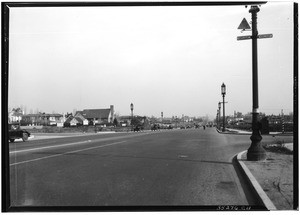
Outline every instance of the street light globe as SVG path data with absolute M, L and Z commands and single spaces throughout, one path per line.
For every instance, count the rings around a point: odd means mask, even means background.
M 131 110 L 133 110 L 133 106 L 134 108 L 133 104 L 132 102 L 130 106 Z
M 226 85 L 223 83 L 221 86 L 221 92 L 223 96 L 226 94 Z

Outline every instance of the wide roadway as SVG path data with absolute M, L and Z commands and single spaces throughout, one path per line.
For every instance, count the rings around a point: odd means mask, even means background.
M 249 148 L 250 142 L 249 135 L 232 135 L 220 134 L 213 128 L 205 129 L 169 130 L 157 132 L 141 132 L 135 133 L 103 134 L 86 135 L 73 137 L 10 143 L 10 180 L 11 200 L 12 206 L 154 206 L 225 205 L 248 205 L 253 203 L 239 178 L 233 165 L 232 158 L 238 153 Z

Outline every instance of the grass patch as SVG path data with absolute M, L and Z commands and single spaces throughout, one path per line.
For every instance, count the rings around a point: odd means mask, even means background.
M 276 153 L 285 154 L 289 154 L 289 155 L 293 154 L 293 152 L 287 148 L 285 146 L 285 141 L 283 140 L 275 140 L 273 143 L 265 144 L 263 146 L 266 151 Z

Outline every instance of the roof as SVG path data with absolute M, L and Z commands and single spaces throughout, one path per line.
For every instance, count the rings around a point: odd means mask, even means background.
M 79 117 L 75 117 L 75 119 L 76 119 L 78 123 L 83 123 L 83 120 Z
M 125 116 L 120 116 L 119 119 L 124 120 L 129 120 L 127 119 L 131 120 L 132 119 L 132 116 L 128 115 L 123 115 Z M 135 115 L 133 117 L 135 118 L 142 119 L 147 118 L 147 117 Z
M 66 120 L 65 123 L 70 123 L 71 121 L 74 117 L 73 116 L 69 116 Z
M 38 117 L 42 116 L 47 117 L 64 117 L 62 116 L 64 115 L 55 113 L 53 114 L 40 113 L 38 114 L 27 114 L 23 116 L 26 117 Z
M 71 116 L 67 118 L 65 122 L 65 123 L 69 123 L 74 120 L 78 123 L 83 123 L 83 120 L 81 118 L 77 117 L 76 117 Z
M 78 114 L 81 114 L 82 116 L 83 112 L 84 111 L 76 111 L 75 116 Z
M 81 114 L 83 114 L 81 115 L 88 119 L 95 118 L 108 118 L 111 110 L 109 109 L 84 109 Z
M 62 117 L 64 115 L 55 113 L 53 114 L 49 114 L 50 117 Z

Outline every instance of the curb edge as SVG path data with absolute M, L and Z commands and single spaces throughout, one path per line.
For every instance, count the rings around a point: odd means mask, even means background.
M 257 181 L 241 158 L 244 153 L 248 151 L 246 150 L 241 152 L 237 155 L 237 159 L 238 163 L 243 170 L 246 175 L 251 183 L 258 196 L 260 197 L 261 201 L 265 206 L 268 210 L 277 210 L 277 209 L 273 203 L 269 198 Z

